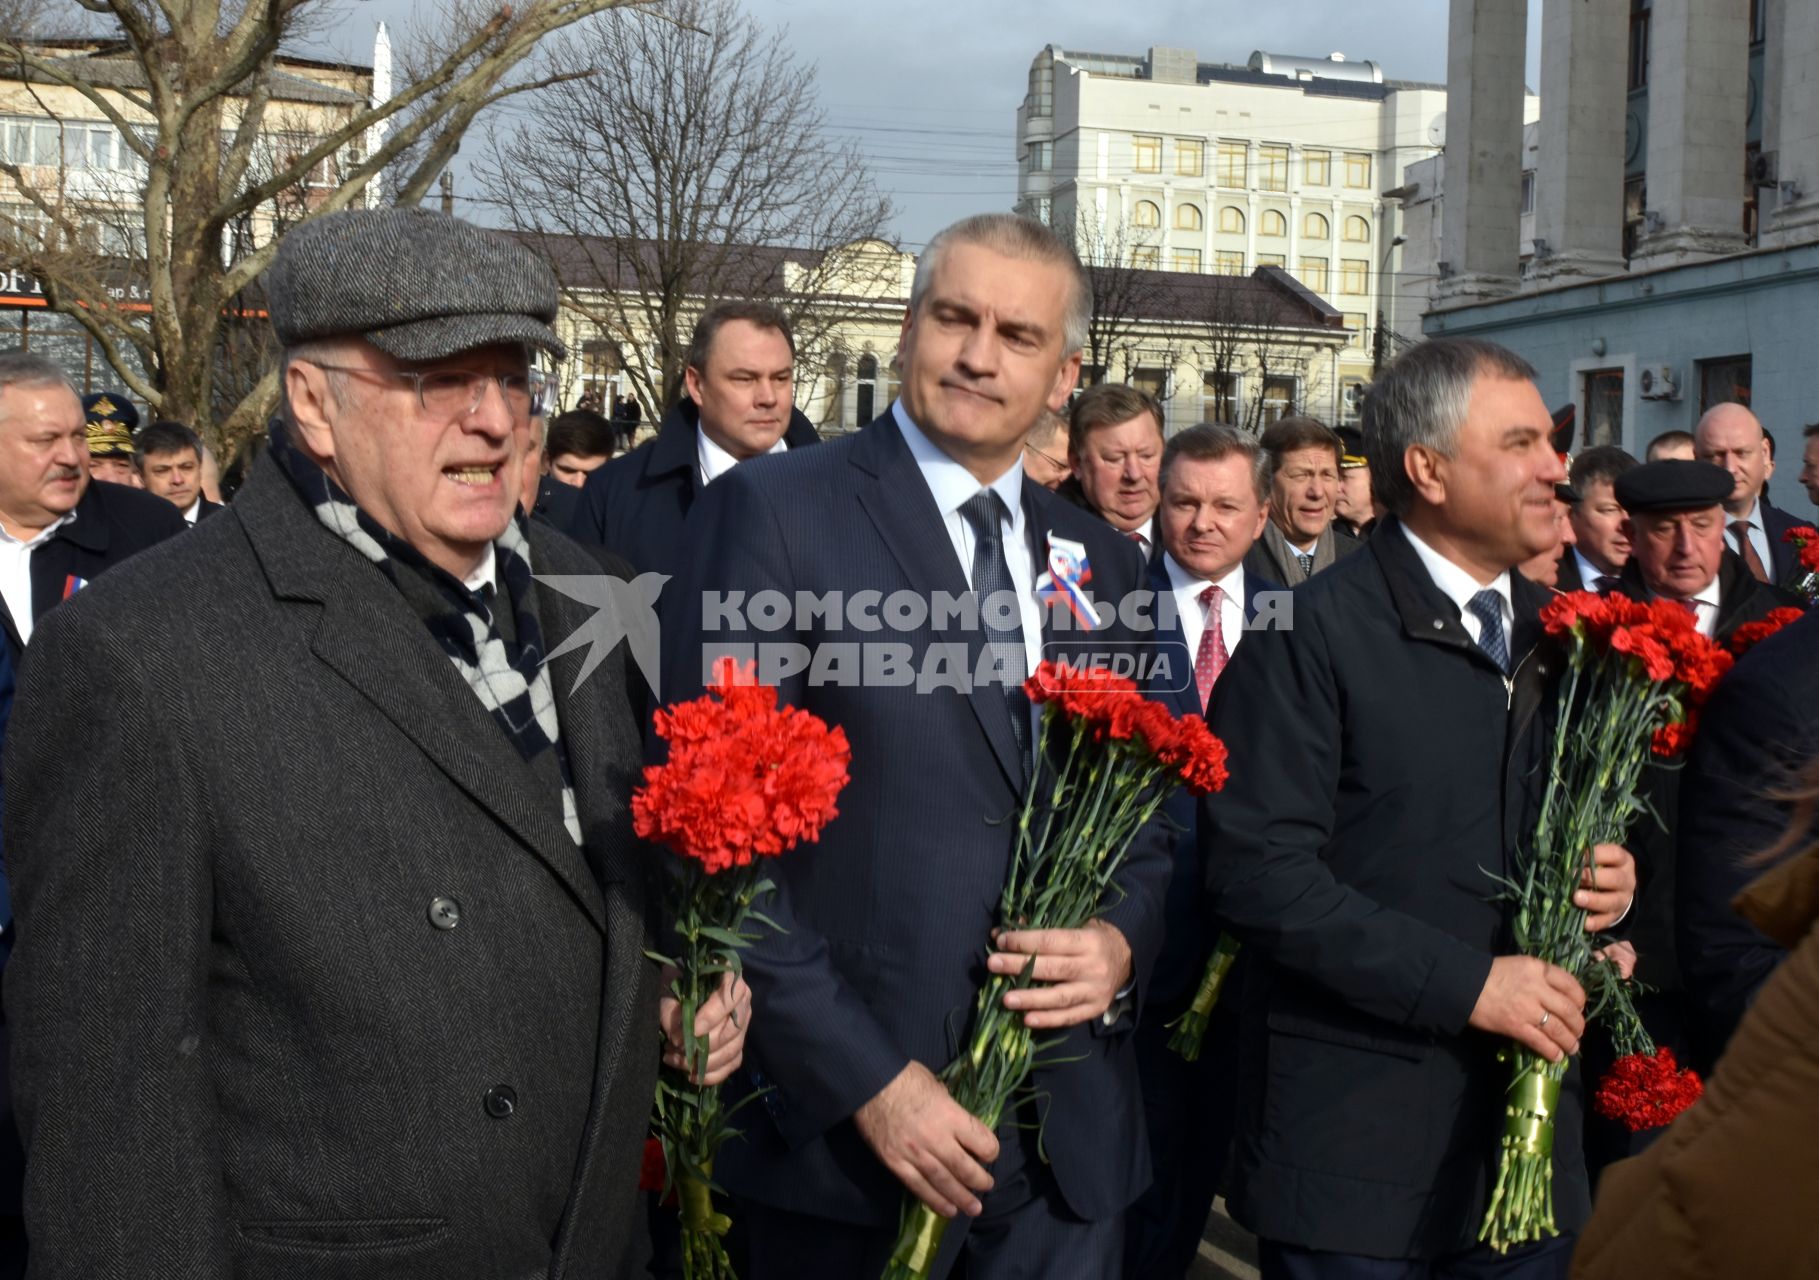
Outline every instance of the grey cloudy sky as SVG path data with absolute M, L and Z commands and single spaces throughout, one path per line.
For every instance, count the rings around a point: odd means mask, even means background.
M 1014 113 L 1025 92 L 1028 65 L 1045 44 L 1102 52 L 1139 54 L 1154 44 L 1193 48 L 1202 61 L 1244 62 L 1254 49 L 1315 56 L 1342 50 L 1350 60 L 1376 60 L 1390 79 L 1445 80 L 1447 0 L 1060 0 L 749 0 L 748 11 L 763 24 L 787 28 L 801 65 L 814 68 L 829 126 L 860 139 L 877 181 L 898 208 L 894 229 L 907 248 L 916 248 L 941 226 L 968 213 L 1010 206 L 1015 194 Z M 385 19 L 398 40 L 437 11 L 423 0 L 354 0 L 341 8 L 347 20 L 322 36 L 334 53 L 351 61 L 370 61 L 372 25 Z M 1539 3 L 1530 4 L 1529 84 L 1537 88 Z

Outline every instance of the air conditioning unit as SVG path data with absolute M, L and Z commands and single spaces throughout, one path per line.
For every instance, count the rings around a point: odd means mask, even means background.
M 1773 151 L 1760 152 L 1752 158 L 1750 165 L 1750 180 L 1752 185 L 1758 187 L 1772 187 L 1778 185 L 1778 153 Z
M 1673 365 L 1663 365 L 1644 366 L 1639 375 L 1639 388 L 1643 399 L 1678 400 L 1679 388 Z

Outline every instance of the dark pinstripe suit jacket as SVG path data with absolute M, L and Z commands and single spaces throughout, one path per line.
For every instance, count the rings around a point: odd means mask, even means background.
M 746 1139 L 724 1150 L 716 1172 L 734 1192 L 776 1207 L 859 1223 L 895 1225 L 902 1189 L 859 1138 L 848 1118 L 913 1059 L 937 1070 L 950 1059 L 970 1014 L 1008 866 L 1021 775 L 1009 715 L 999 689 L 846 687 L 793 676 L 781 682 L 785 698 L 845 728 L 853 749 L 852 779 L 822 840 L 782 858 L 774 914 L 785 931 L 768 936 L 748 954 L 756 1010 L 746 1059 L 775 1090 L 745 1116 Z M 914 670 L 931 645 L 947 639 L 976 654 L 979 633 L 870 630 L 824 616 L 776 631 L 702 628 L 728 619 L 701 608 L 702 592 L 860 592 L 966 593 L 967 581 L 930 491 L 889 415 L 854 435 L 814 449 L 745 462 L 705 489 L 690 517 L 681 576 L 665 590 L 665 681 L 672 698 L 700 689 L 703 645 L 900 643 Z M 1150 1169 L 1126 1021 L 1117 1028 L 1072 1028 L 1053 1057 L 1078 1059 L 1038 1073 L 1037 1086 L 1047 1099 L 1045 1142 L 1059 1186 L 1073 1211 L 1092 1220 L 1121 1211 L 1147 1183 Z M 1051 532 L 1087 545 L 1094 595 L 1114 600 L 1145 585 L 1139 553 L 1111 528 L 1026 480 L 1022 497 L 1033 539 Z M 1132 945 L 1141 994 L 1160 942 L 1168 859 L 1160 832 L 1141 842 L 1123 876 L 1124 896 L 1106 912 Z
M 580 654 L 554 662 L 554 688 L 586 842 L 578 851 L 548 795 L 400 595 L 359 553 L 321 526 L 268 457 L 230 510 L 109 573 L 50 614 L 33 638 L 7 743 L 6 849 L 20 934 L 5 980 L 18 1105 L 28 1156 L 25 1207 L 35 1277 L 433 1280 L 452 1276 L 609 1278 L 630 1228 L 638 1161 L 657 1063 L 645 888 L 625 803 L 642 754 L 618 655 L 573 692 Z M 533 561 L 541 573 L 599 573 L 586 551 L 533 522 Z M 585 619 L 583 606 L 542 590 L 540 616 L 553 644 Z

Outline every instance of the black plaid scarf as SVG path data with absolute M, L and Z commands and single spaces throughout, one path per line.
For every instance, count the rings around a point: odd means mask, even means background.
M 514 517 L 494 544 L 496 580 L 515 624 L 515 642 L 505 640 L 493 619 L 492 609 L 466 585 L 429 561 L 411 545 L 374 521 L 323 469 L 293 445 L 282 422 L 272 422 L 270 452 L 322 524 L 366 557 L 401 591 L 400 572 L 413 573 L 432 586 L 442 606 L 424 617 L 425 625 L 472 690 L 527 763 L 553 749 L 560 767 L 564 823 L 578 845 L 582 838 L 569 767 L 560 741 L 560 729 L 535 602 L 529 543 L 522 516 Z

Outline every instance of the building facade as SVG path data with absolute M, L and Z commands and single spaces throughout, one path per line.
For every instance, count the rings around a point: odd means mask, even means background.
M 1075 233 L 1083 258 L 1193 274 L 1247 275 L 1260 268 L 1283 269 L 1340 313 L 1350 337 L 1333 378 L 1333 419 L 1355 420 L 1359 393 L 1385 349 L 1419 337 L 1425 285 L 1404 279 L 1398 188 L 1405 167 L 1436 153 L 1445 139 L 1447 100 L 1444 86 L 1386 79 L 1376 63 L 1253 53 L 1245 66 L 1199 62 L 1194 51 L 1156 47 L 1139 56 L 1086 53 L 1048 46 L 1031 62 L 1028 93 L 1017 115 L 1020 210 Z M 1538 111 L 1533 95 L 1519 94 L 1516 105 L 1531 120 Z
M 1503 45 L 1499 33 L 1526 28 L 1526 0 L 1452 0 L 1448 72 L 1455 105 L 1432 217 L 1439 222 L 1435 297 L 1423 325 L 1427 333 L 1483 335 L 1512 347 L 1536 364 L 1550 405 L 1576 405 L 1584 443 L 1616 443 L 1639 454 L 1660 431 L 1690 428 L 1715 402 L 1745 402 L 1760 416 L 1783 460 L 1799 458 L 1804 425 L 1819 418 L 1808 325 L 1819 316 L 1819 6 L 1808 0 L 1606 0 L 1546 7 L 1543 14 L 1542 110 L 1533 158 L 1533 230 L 1522 229 L 1523 127 L 1505 105 L 1522 75 L 1520 46 Z M 1770 483 L 1776 502 L 1810 514 L 1803 492 L 1785 478 Z

